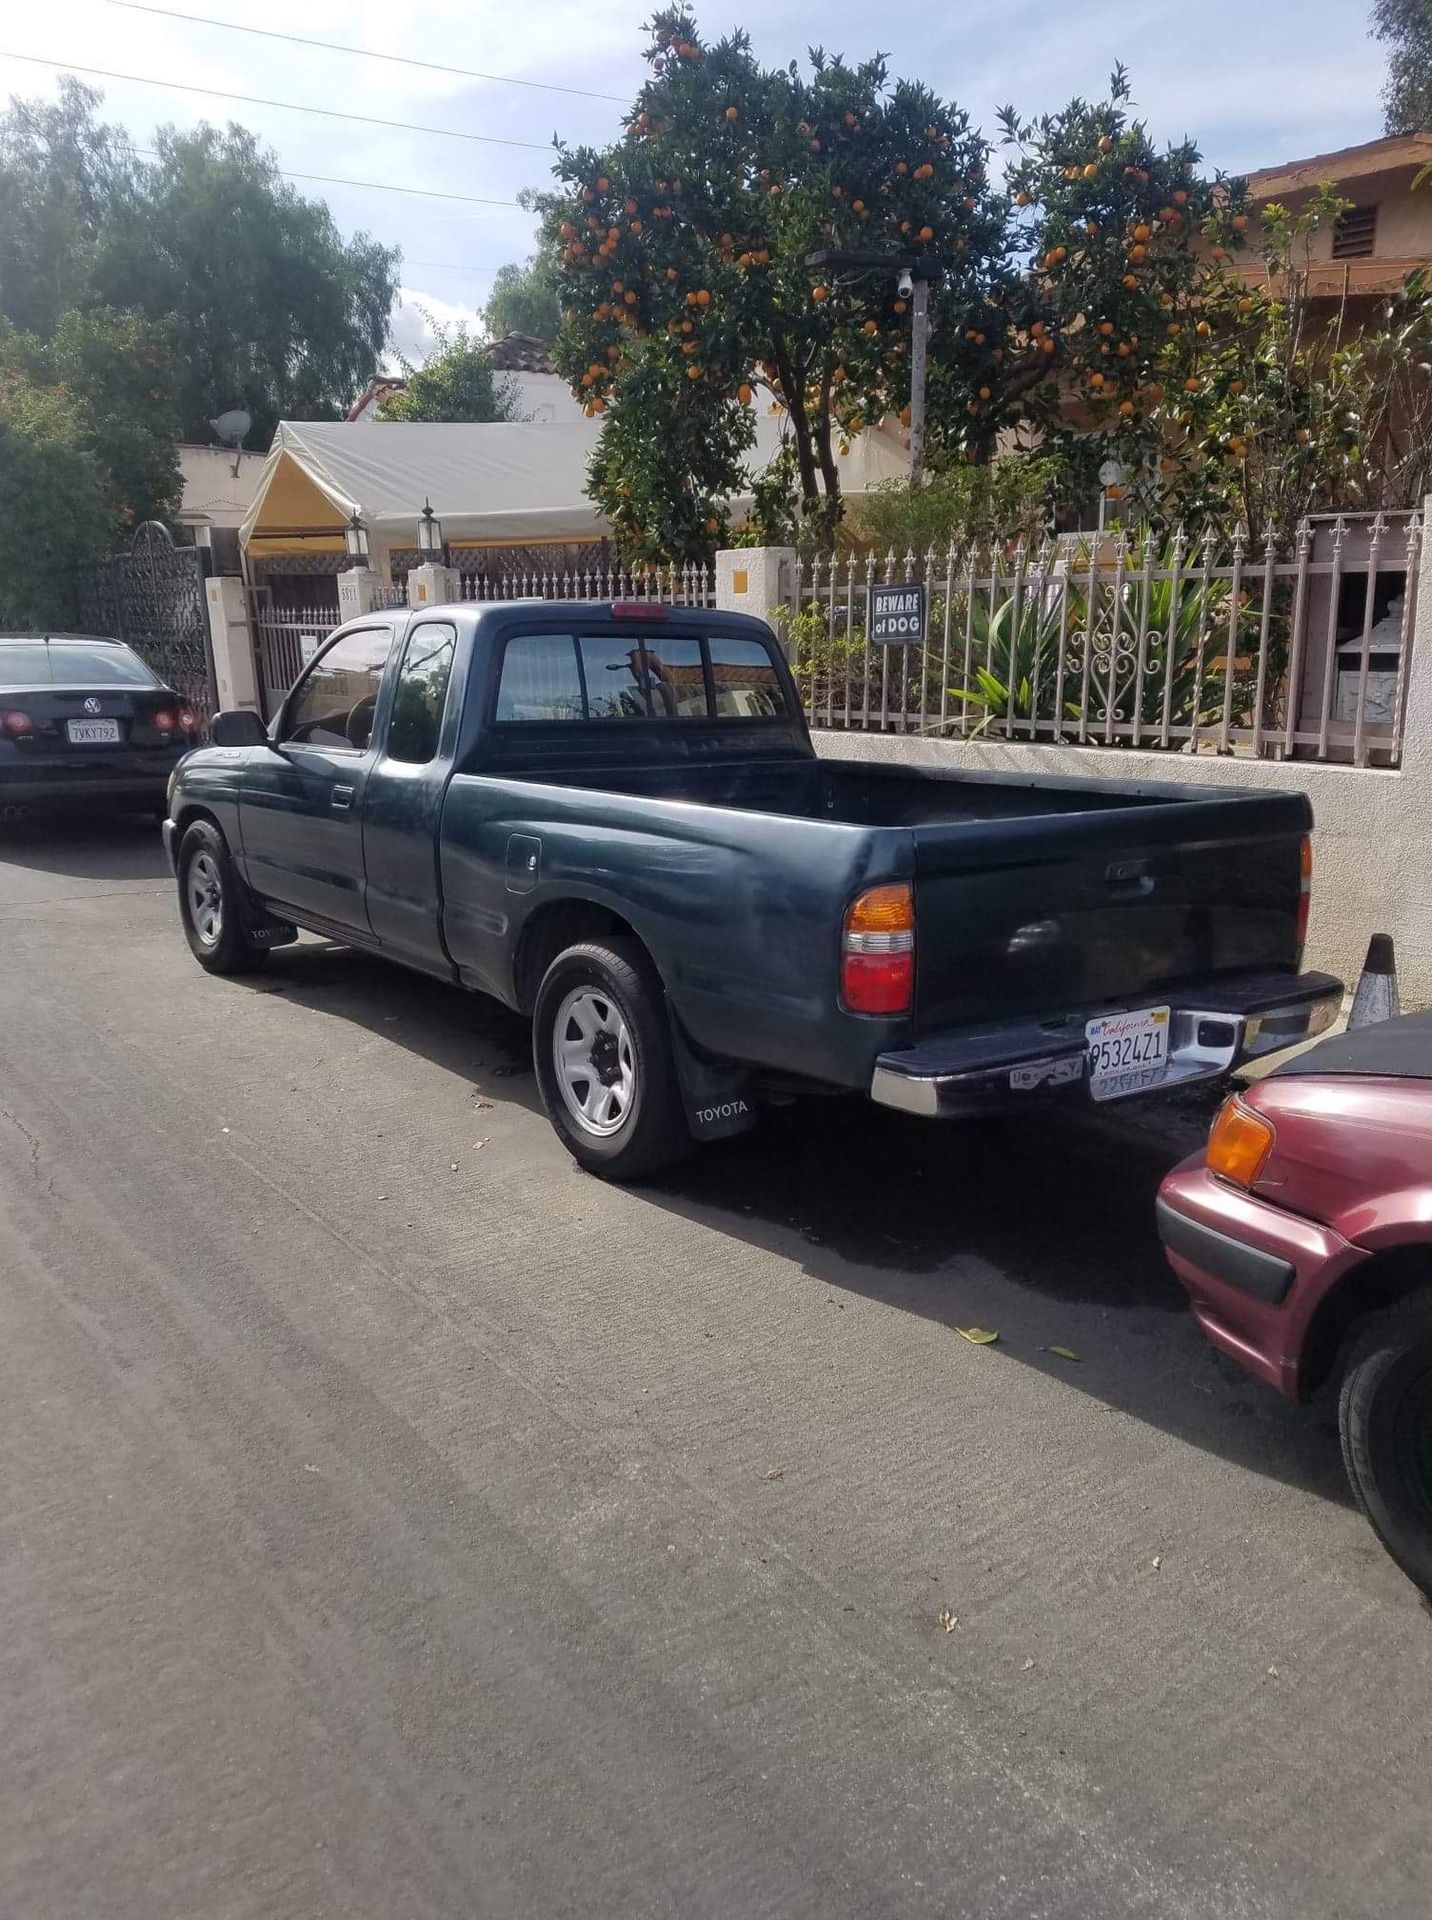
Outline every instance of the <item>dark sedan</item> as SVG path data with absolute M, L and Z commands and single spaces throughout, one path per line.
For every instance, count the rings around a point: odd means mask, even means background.
M 1191 1295 L 1194 1317 L 1207 1337 L 1244 1368 L 1290 1397 L 1304 1399 L 1325 1385 L 1337 1386 L 1344 1459 L 1354 1491 L 1384 1543 L 1412 1579 L 1432 1597 L 1432 1013 L 1374 1024 L 1320 1044 L 1224 1104 L 1204 1153 L 1167 1176 L 1159 1202 L 1159 1226 L 1171 1264 Z
M 164 684 L 130 648 L 113 639 L 80 636 L 0 637 L 0 817 L 10 817 L 38 803 L 102 800 L 123 808 L 162 810 L 170 772 L 198 739 L 199 721 L 191 708 L 174 689 Z

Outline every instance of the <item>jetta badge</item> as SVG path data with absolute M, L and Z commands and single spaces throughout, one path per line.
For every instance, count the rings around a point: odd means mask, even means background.
M 97 696 L 87 696 L 83 703 L 85 712 L 92 715 L 97 715 L 101 712 L 102 702 Z

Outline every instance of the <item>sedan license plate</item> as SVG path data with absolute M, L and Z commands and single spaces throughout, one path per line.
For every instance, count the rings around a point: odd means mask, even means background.
M 119 723 L 117 719 L 71 719 L 66 722 L 67 737 L 70 744 L 117 744 L 120 738 Z
M 1107 1100 L 1127 1096 L 1159 1084 L 1168 1073 L 1170 1008 L 1162 1007 L 1104 1015 L 1088 1022 L 1086 1028 L 1090 1073 L 1090 1094 L 1096 1100 Z

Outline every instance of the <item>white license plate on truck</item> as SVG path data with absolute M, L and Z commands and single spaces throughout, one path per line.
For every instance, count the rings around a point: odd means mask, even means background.
M 68 740 L 72 744 L 117 744 L 120 737 L 118 719 L 71 719 L 66 722 Z
M 1096 1101 L 1123 1097 L 1159 1084 L 1166 1076 L 1168 1065 L 1170 1009 L 1166 1006 L 1101 1016 L 1086 1023 L 1091 1095 Z

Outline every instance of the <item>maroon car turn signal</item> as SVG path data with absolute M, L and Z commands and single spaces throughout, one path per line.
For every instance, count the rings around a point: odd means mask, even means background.
M 858 895 L 845 914 L 842 947 L 842 1001 L 849 1011 L 865 1014 L 891 1015 L 907 1013 L 912 1005 L 914 974 L 914 913 L 912 889 L 907 882 L 876 886 Z
M 1263 1170 L 1276 1138 L 1272 1124 L 1247 1106 L 1236 1094 L 1225 1101 L 1212 1126 L 1205 1160 L 1211 1172 L 1241 1187 L 1250 1188 Z

